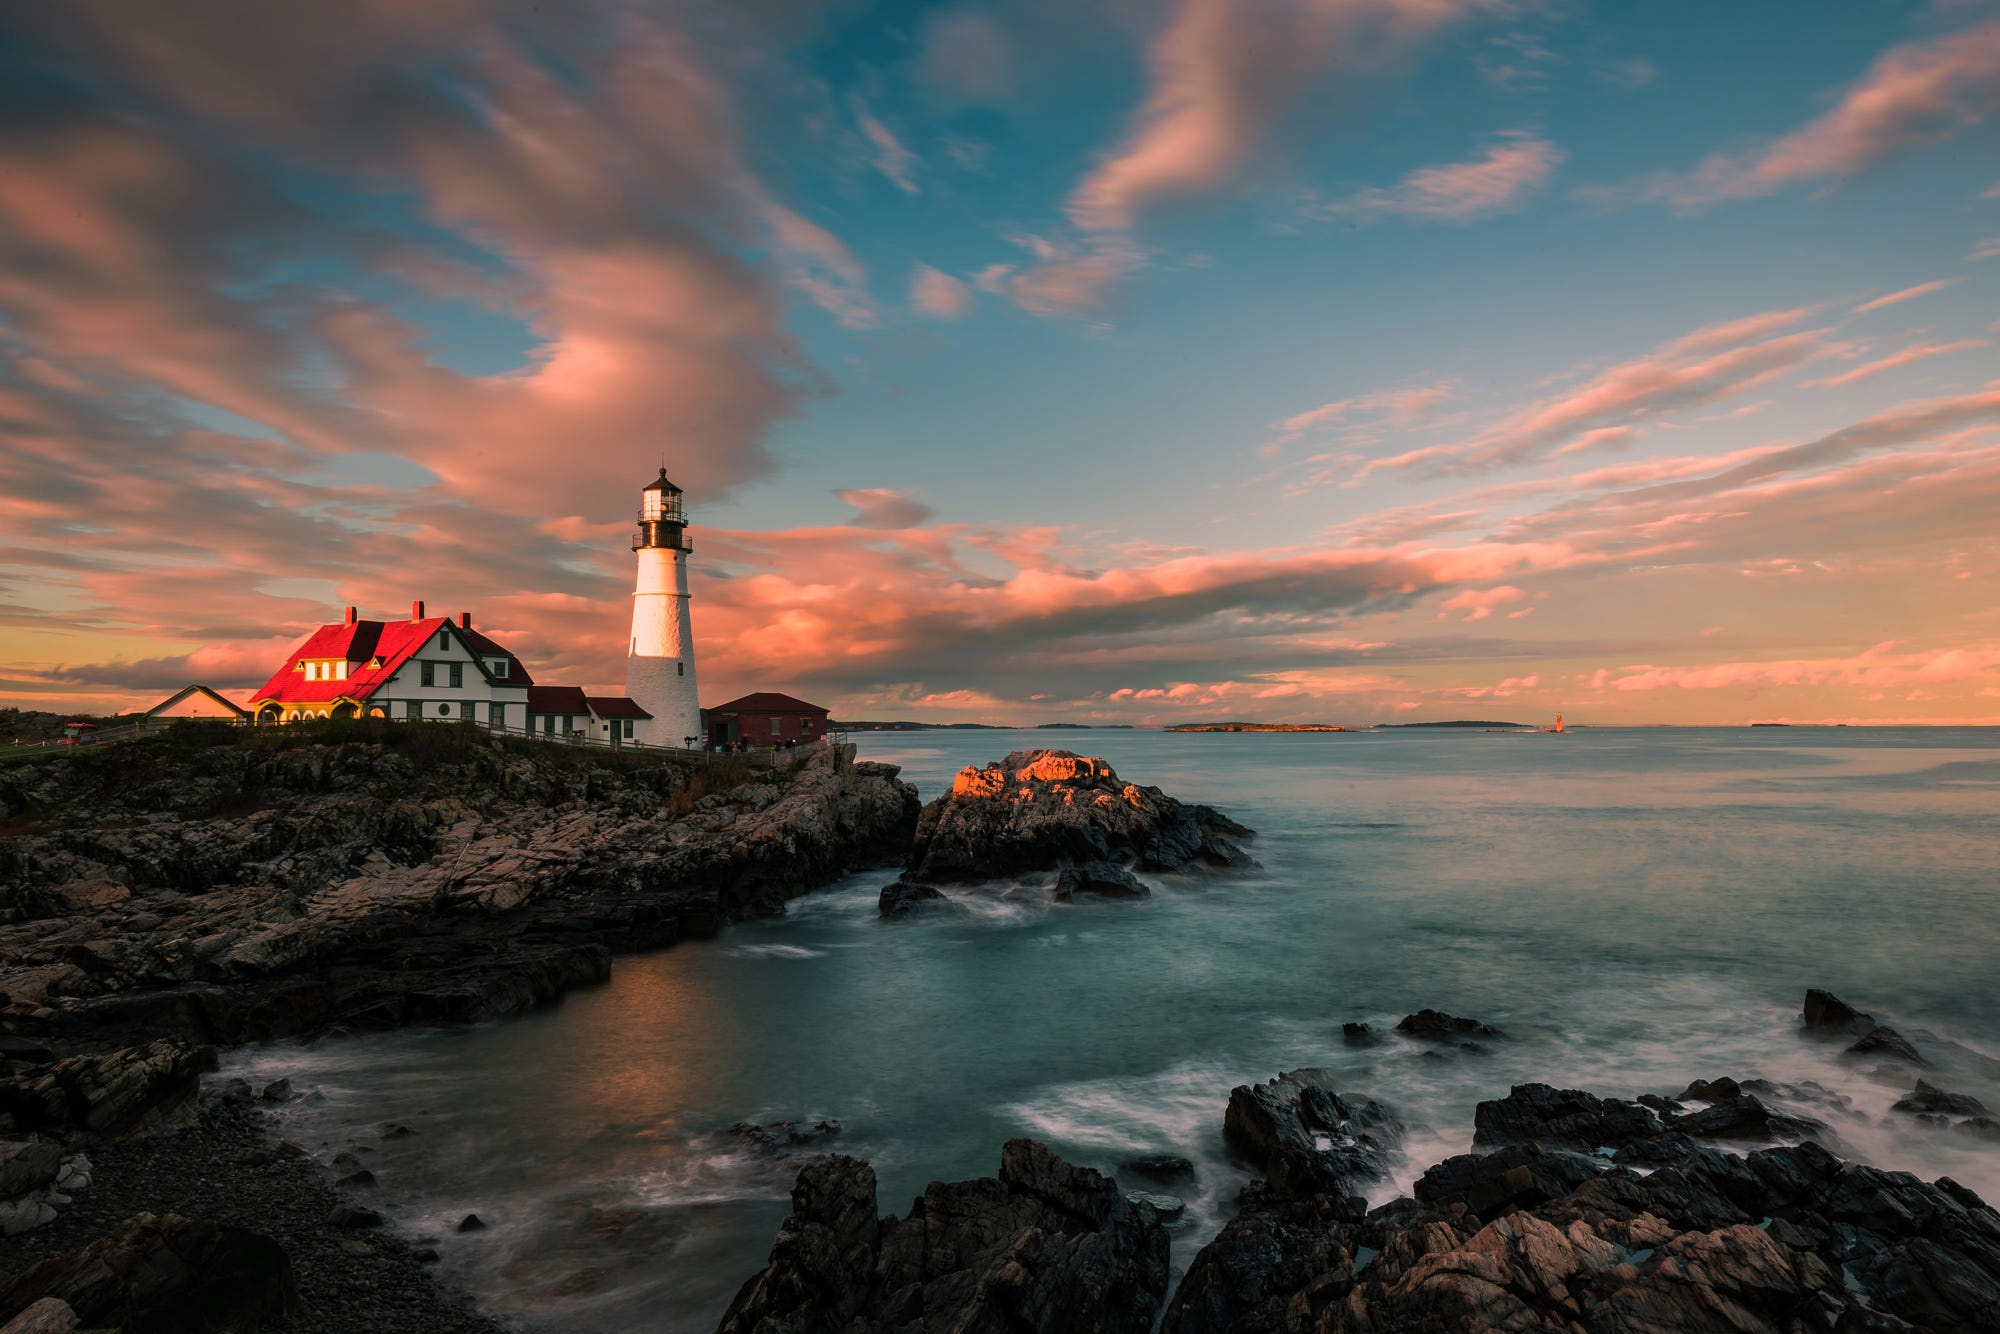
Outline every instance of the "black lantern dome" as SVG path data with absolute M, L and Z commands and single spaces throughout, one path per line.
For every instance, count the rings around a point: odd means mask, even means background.
M 633 549 L 662 548 L 689 549 L 684 537 L 685 517 L 682 490 L 669 480 L 663 466 L 657 478 L 642 489 L 642 504 L 638 518 L 640 530 L 633 540 Z

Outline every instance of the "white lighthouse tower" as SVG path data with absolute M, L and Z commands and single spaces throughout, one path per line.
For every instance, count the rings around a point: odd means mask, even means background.
M 686 541 L 682 491 L 669 481 L 663 467 L 657 480 L 643 489 L 638 532 L 632 540 L 637 562 L 626 684 L 626 695 L 652 715 L 645 739 L 649 745 L 702 747 L 703 743 L 691 622 L 687 562 L 691 547 Z

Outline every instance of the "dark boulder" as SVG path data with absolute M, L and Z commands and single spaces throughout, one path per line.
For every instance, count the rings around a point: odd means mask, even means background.
M 867 1162 L 838 1155 L 802 1170 L 792 1192 L 793 1210 L 782 1225 L 765 1269 L 745 1283 L 724 1316 L 717 1334 L 777 1334 L 781 1331 L 951 1330 L 958 1334 L 1148 1334 L 1168 1281 L 1168 1235 L 1155 1209 L 1126 1199 L 1108 1178 L 1060 1160 L 1039 1142 L 1016 1139 L 1004 1145 L 999 1177 L 930 1185 L 904 1219 L 876 1217 L 875 1174 Z
M 1946 1091 L 1919 1079 L 1913 1090 L 1893 1104 L 1892 1110 L 1913 1114 L 1935 1114 L 1949 1116 L 1983 1116 L 1988 1110 L 1980 1100 L 1970 1095 Z
M 730 1127 L 730 1135 L 758 1152 L 786 1159 L 808 1160 L 824 1154 L 832 1141 L 842 1133 L 843 1127 L 838 1120 L 825 1119 L 816 1121 L 783 1120 L 762 1124 L 740 1121 Z
M 878 902 L 881 916 L 890 919 L 903 919 L 919 911 L 950 907 L 950 899 L 936 888 L 901 878 L 881 889 Z
M 1339 1095 L 1328 1071 L 1303 1068 L 1283 1074 L 1263 1084 L 1233 1088 L 1224 1120 L 1225 1139 L 1261 1171 L 1271 1190 L 1292 1197 L 1324 1196 L 1341 1200 L 1360 1195 L 1365 1186 L 1388 1175 L 1403 1137 L 1403 1127 L 1384 1105 L 1362 1095 Z
M 1917 1049 L 1894 1029 L 1886 1026 L 1875 1026 L 1843 1051 L 1843 1055 L 1885 1057 L 1904 1061 L 1915 1066 L 1927 1064 Z
M 1599 1097 L 1579 1090 L 1559 1090 L 1545 1084 L 1515 1085 L 1505 1099 L 1484 1101 L 1475 1106 L 1474 1150 L 1524 1145 L 1546 1149 L 1590 1153 L 1600 1148 L 1621 1149 L 1635 1141 L 1655 1139 L 1667 1129 L 1659 1113 L 1641 1104 Z
M 1107 897 L 1147 897 L 1151 894 L 1147 886 L 1129 871 L 1113 863 L 1101 860 L 1059 869 L 1051 897 L 1057 902 L 1070 902 L 1079 894 Z
M 277 1243 L 256 1233 L 179 1216 L 140 1213 L 80 1250 L 54 1256 L 0 1285 L 0 1322 L 5 1322 L 41 1299 L 54 1297 L 68 1304 L 86 1327 L 116 1327 L 133 1334 L 257 1331 L 268 1319 L 292 1313 L 298 1305 L 290 1263 Z
M 1342 1024 L 1342 1036 L 1345 1043 L 1350 1046 L 1370 1046 L 1379 1044 L 1381 1039 L 1366 1022 L 1349 1022 Z
M 1861 1036 L 1876 1026 L 1872 1017 L 1857 1011 L 1829 992 L 1819 989 L 1810 989 L 1806 992 L 1802 1010 L 1802 1022 L 1805 1029 L 1814 1035 L 1826 1037 Z
M 1438 1010 L 1426 1008 L 1399 1021 L 1396 1027 L 1397 1031 L 1409 1037 L 1427 1041 L 1448 1041 L 1478 1037 L 1495 1038 L 1505 1036 L 1501 1031 L 1480 1021 L 1465 1017 L 1454 1016 Z

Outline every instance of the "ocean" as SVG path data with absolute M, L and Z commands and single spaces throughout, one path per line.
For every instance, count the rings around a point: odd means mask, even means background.
M 1954 1179 L 2000 1201 L 2000 1147 L 1889 1111 L 1910 1082 L 1799 1034 L 1802 993 L 1821 986 L 1892 1024 L 1933 1059 L 1933 1082 L 2000 1104 L 2000 729 L 1629 729 L 1524 735 L 1421 728 L 1334 734 L 1173 734 L 1141 730 L 863 733 L 861 755 L 898 764 L 929 801 L 959 768 L 1039 745 L 1105 756 L 1123 778 L 1213 805 L 1256 829 L 1257 870 L 1154 877 L 1150 900 L 1054 905 L 1037 884 L 956 892 L 961 910 L 906 922 L 880 920 L 875 895 L 893 872 L 859 874 L 793 903 L 788 915 L 617 963 L 610 983 L 504 1023 L 250 1047 L 227 1055 L 220 1078 L 291 1079 L 304 1096 L 279 1112 L 280 1130 L 321 1154 L 354 1153 L 379 1178 L 374 1203 L 404 1234 L 433 1240 L 445 1277 L 524 1330 L 707 1332 L 768 1252 L 795 1168 L 729 1133 L 736 1121 L 839 1121 L 831 1148 L 873 1160 L 882 1212 L 904 1213 L 927 1181 L 993 1174 L 1003 1139 L 1026 1134 L 1106 1171 L 1139 1152 L 1183 1154 L 1199 1169 L 1174 1246 L 1177 1268 L 1222 1225 L 1248 1172 L 1229 1156 L 1220 1132 L 1230 1087 L 1309 1065 L 1389 1104 L 1412 1129 L 1406 1162 L 1374 1195 L 1391 1199 L 1433 1161 L 1468 1147 L 1475 1103 L 1532 1080 L 1629 1097 L 1723 1075 L 1817 1082 L 1829 1096 L 1814 1109 L 1864 1161 Z M 1505 1033 L 1475 1049 L 1347 1045 L 1343 1021 L 1384 1029 L 1424 1006 L 1481 1019 Z M 456 1233 L 468 1212 L 489 1226 Z

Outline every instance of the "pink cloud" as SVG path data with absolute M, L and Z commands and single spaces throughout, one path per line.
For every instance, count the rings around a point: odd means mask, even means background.
M 1932 281 L 1898 290 L 1862 303 L 1853 307 L 1851 314 L 1860 315 L 1944 290 L 1965 280 L 1961 277 Z
M 1748 153 L 1712 155 L 1688 173 L 1660 175 L 1628 191 L 1593 191 L 1601 198 L 1655 199 L 1686 211 L 1726 200 L 1759 197 L 1800 182 L 1851 177 L 1899 153 L 1948 138 L 1984 120 L 2000 106 L 2000 22 L 1987 22 L 1939 37 L 1901 45 L 1884 53 L 1832 108 L 1800 128 Z
M 1990 346 L 1985 340 L 1971 339 L 1942 344 L 1918 344 L 1900 350 L 1833 376 L 1803 382 L 1803 387 L 1841 387 L 1925 359 L 1971 349 Z
M 1438 472 L 1478 471 L 1530 459 L 1545 451 L 1572 452 L 1599 444 L 1629 442 L 1639 425 L 1676 410 L 1704 405 L 1757 389 L 1796 367 L 1830 351 L 1821 331 L 1776 333 L 1805 319 L 1809 310 L 1766 312 L 1701 329 L 1665 344 L 1649 354 L 1599 371 L 1580 386 L 1518 410 L 1463 443 L 1422 447 L 1368 463 L 1361 472 L 1419 467 Z
M 1456 611 L 1464 611 L 1468 614 L 1459 619 L 1470 622 L 1489 618 L 1497 607 L 1522 600 L 1526 595 L 1518 587 L 1504 585 L 1484 590 L 1465 590 L 1448 597 L 1439 604 L 1438 618 L 1443 619 Z
M 839 490 L 835 494 L 844 502 L 855 507 L 858 512 L 851 522 L 854 526 L 875 529 L 902 529 L 915 527 L 928 521 L 936 512 L 929 506 L 896 490 L 876 488 Z
M 1464 224 L 1523 208 L 1528 198 L 1545 186 L 1568 155 L 1556 143 L 1525 131 L 1510 131 L 1497 137 L 1479 157 L 1463 162 L 1433 165 L 1413 171 L 1394 187 L 1363 189 L 1341 201 L 1323 205 L 1315 211 L 1327 216 L 1346 216 L 1366 223 L 1392 218 Z
M 1621 669 L 1625 674 L 1609 679 L 1608 688 L 1621 691 L 1708 690 L 1748 685 L 1817 686 L 1832 682 L 1862 687 L 1902 686 L 1907 684 L 1957 682 L 1981 677 L 2000 670 L 2000 644 L 1982 644 L 1965 647 L 1894 653 L 1875 650 L 1840 658 L 1731 662 L 1682 667 L 1637 666 Z
M 911 305 L 921 313 L 936 319 L 958 319 L 966 314 L 972 303 L 972 293 L 963 281 L 920 262 L 913 269 L 910 288 Z

